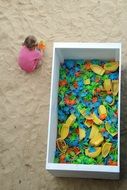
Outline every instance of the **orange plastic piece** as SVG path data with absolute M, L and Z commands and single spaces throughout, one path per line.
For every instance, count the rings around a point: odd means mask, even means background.
M 76 100 L 70 100 L 69 98 L 65 98 L 64 100 L 67 105 L 72 105 L 76 104 Z
M 65 157 L 65 154 L 63 154 L 60 156 L 60 160 L 63 161 L 64 161 Z
M 91 127 L 93 123 L 93 122 L 92 118 L 91 120 L 86 119 L 85 123 L 84 123 L 87 127 Z
M 59 83 L 60 86 L 65 86 L 67 83 L 67 81 L 65 80 L 61 80 Z
M 102 133 L 106 131 L 106 130 L 107 129 L 104 128 L 100 129 L 100 133 L 101 131 Z
M 97 97 L 93 97 L 92 100 L 93 103 L 97 102 L 98 98 L 97 100 Z
M 75 130 L 76 134 L 79 134 L 79 128 L 76 128 Z
M 103 120 L 108 116 L 105 114 L 101 114 L 100 117 L 101 120 Z
M 99 92 L 97 93 L 101 92 L 101 89 L 100 88 L 96 88 L 96 92 Z
M 117 166 L 117 162 L 110 160 L 108 162 L 109 165 L 113 166 Z
M 118 110 L 115 112 L 116 116 L 118 116 Z
M 85 69 L 88 70 L 92 69 L 90 67 L 90 63 L 86 63 L 85 65 Z
M 107 91 L 107 94 L 110 95 L 112 94 L 112 91 Z
M 93 124 L 93 120 L 92 119 L 88 119 L 87 121 L 89 124 Z
M 74 151 L 76 155 L 80 154 L 80 149 L 78 147 L 74 147 L 73 150 Z
M 100 81 L 99 77 L 98 79 L 95 79 L 95 82 L 99 82 Z
M 77 77 L 79 77 L 81 73 L 80 72 L 76 72 L 75 75 Z
M 71 103 L 72 104 L 76 104 L 76 100 L 72 100 Z
M 75 87 L 73 88 L 78 88 L 78 83 L 76 82 L 74 82 L 73 86 Z
M 68 154 L 71 154 L 69 153 L 73 151 L 73 149 L 72 148 L 68 148 L 67 151 Z
M 38 44 L 38 48 L 44 50 L 46 47 L 45 43 L 42 41 L 41 40 Z
M 60 163 L 65 163 L 65 154 L 61 154 L 60 159 Z
M 67 105 L 69 105 L 69 100 L 70 99 L 66 98 L 64 100 Z

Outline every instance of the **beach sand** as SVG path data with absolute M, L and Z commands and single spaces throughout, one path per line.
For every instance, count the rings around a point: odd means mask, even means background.
M 0 190 L 73 190 L 97 190 L 117 189 L 122 190 L 127 189 L 127 140 L 127 75 L 126 68 L 127 46 L 127 0 L 0 0 Z M 122 42 L 123 47 L 122 50 L 122 90 L 121 135 L 121 157 L 122 173 L 120 181 L 101 180 L 83 179 L 55 178 L 45 170 L 46 151 L 48 124 L 48 118 L 50 91 L 50 85 L 52 62 L 52 52 L 53 42 Z M 17 64 L 17 58 L 20 46 L 28 34 L 34 34 L 39 40 L 43 39 L 46 43 L 46 48 L 45 55 L 42 66 L 37 70 L 31 74 L 27 74 L 21 70 Z

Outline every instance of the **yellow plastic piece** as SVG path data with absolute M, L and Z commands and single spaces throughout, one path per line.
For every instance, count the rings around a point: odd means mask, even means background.
M 85 118 L 88 120 L 92 120 L 93 118 L 92 114 L 88 115 L 85 115 Z
M 91 64 L 90 67 L 93 72 L 99 75 L 103 75 L 105 71 L 106 70 L 101 67 L 102 66 Z
M 71 114 L 66 121 L 65 125 L 64 123 L 63 125 L 60 132 L 61 139 L 65 139 L 68 135 L 70 126 L 75 122 L 76 118 L 74 114 Z
M 116 61 L 112 62 L 111 62 L 104 64 L 104 68 L 106 72 L 113 72 L 117 70 L 119 65 L 118 62 L 114 62 Z
M 104 105 L 100 105 L 99 108 L 98 112 L 99 112 L 100 115 L 105 114 L 107 117 L 107 111 Z
M 84 117 L 85 115 L 85 113 L 86 109 L 84 108 L 78 111 L 83 115 Z
M 118 94 L 119 88 L 119 81 L 117 80 L 112 80 L 112 91 L 114 96 L 116 96 Z
M 59 150 L 63 153 L 65 153 L 68 147 L 66 144 L 66 143 L 63 139 L 59 138 L 56 140 L 56 143 Z
M 102 147 L 102 155 L 104 158 L 109 154 L 112 144 L 112 143 L 105 142 Z
M 86 133 L 85 129 L 79 128 L 79 138 L 81 141 L 84 137 L 85 139 Z
M 113 132 L 111 132 L 111 128 L 112 128 L 108 122 L 106 122 L 105 125 L 106 130 L 110 133 L 108 134 L 112 134 L 110 135 L 115 136 L 118 132 L 117 131 Z
M 99 132 L 90 140 L 90 144 L 94 146 L 99 146 L 104 140 L 104 139 L 101 133 Z
M 90 83 L 90 79 L 86 79 L 85 81 L 84 79 L 84 84 L 87 85 L 91 84 Z
M 60 133 L 61 139 L 64 139 L 68 136 L 69 132 L 69 127 L 65 124 L 64 123 L 61 129 L 61 132 Z
M 104 82 L 104 89 L 107 91 L 111 91 L 112 89 L 112 83 L 110 79 L 105 79 Z
M 101 151 L 101 147 L 95 147 L 96 151 L 94 152 L 90 152 L 89 149 L 86 149 L 85 152 L 86 155 L 92 158 L 95 158 L 100 155 Z
M 98 118 L 94 112 L 92 115 L 94 123 L 98 125 L 100 125 L 104 122 Z
M 99 132 L 99 130 L 97 126 L 96 125 L 92 125 L 92 126 L 89 138 L 91 139 L 97 136 Z
M 77 117 L 73 114 L 71 114 L 66 121 L 66 125 L 69 127 L 75 122 L 76 118 Z

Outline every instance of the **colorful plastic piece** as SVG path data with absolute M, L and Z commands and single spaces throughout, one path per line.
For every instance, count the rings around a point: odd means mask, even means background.
M 85 69 L 87 70 L 91 70 L 91 63 L 89 62 L 88 61 L 85 65 Z
M 112 91 L 112 83 L 110 79 L 105 79 L 104 82 L 104 88 L 108 93 L 108 91 Z
M 38 48 L 42 50 L 45 50 L 46 46 L 46 45 L 42 39 L 38 44 Z
M 84 123 L 89 129 L 90 126 L 91 128 L 93 124 L 93 120 L 91 119 L 92 120 L 86 119 Z
M 78 110 L 80 113 L 81 114 L 85 117 L 86 113 L 86 109 L 84 108 L 80 108 L 82 109 L 78 108 Z
M 118 68 L 119 65 L 118 62 L 111 62 L 104 64 L 104 67 L 105 71 L 109 73 L 110 72 L 115 72 Z
M 59 82 L 59 86 L 63 86 L 67 85 L 67 81 L 65 79 L 60 81 Z
M 102 146 L 102 156 L 105 158 L 109 153 L 112 146 L 112 143 L 105 142 Z
M 114 96 L 116 96 L 118 94 L 119 88 L 119 81 L 117 80 L 113 80 L 112 83 L 112 91 Z
M 104 140 L 104 138 L 100 132 L 99 132 L 90 140 L 90 144 L 94 146 L 99 146 Z
M 107 97 L 106 95 L 105 101 L 109 104 L 111 104 L 113 102 L 113 98 L 112 97 L 108 95 Z
M 64 123 L 61 129 L 61 134 L 60 132 L 61 136 L 61 139 L 65 139 L 68 135 L 69 133 L 69 129 L 72 124 L 73 124 L 76 119 L 75 115 L 73 114 L 71 114 L 66 121 L 65 125 Z
M 84 84 L 87 85 L 91 84 L 90 83 L 90 79 L 86 79 L 85 81 L 84 79 Z
M 106 131 L 107 130 L 109 133 L 110 134 L 113 136 L 114 136 L 118 133 L 116 128 L 111 126 L 107 121 L 105 124 Z
M 70 127 L 75 121 L 76 120 L 76 116 L 73 114 L 71 114 L 66 121 L 66 126 Z
M 62 129 L 61 127 L 61 132 L 60 133 L 61 139 L 64 139 L 68 136 L 69 132 L 69 126 L 67 124 L 63 124 Z
M 90 152 L 89 149 L 86 149 L 85 152 L 86 155 L 92 158 L 95 158 L 99 156 L 101 152 L 101 147 L 95 147 L 95 152 Z
M 107 111 L 104 105 L 100 105 L 99 108 L 98 113 L 99 111 L 100 119 L 102 120 L 106 119 L 107 115 Z
M 93 114 L 89 114 L 91 115 L 85 115 L 85 118 L 88 120 L 93 120 Z
M 105 71 L 106 70 L 101 67 L 102 66 L 91 64 L 90 67 L 93 72 L 99 75 L 103 75 Z
M 98 125 L 100 125 L 104 122 L 98 118 L 94 112 L 92 115 L 93 122 Z
M 57 146 L 58 148 L 61 152 L 65 153 L 68 147 L 64 140 L 60 138 L 59 137 L 56 141 Z
M 84 137 L 85 139 L 86 134 L 85 129 L 79 128 L 79 138 L 80 142 Z
M 96 136 L 97 136 L 97 135 L 99 132 L 99 128 L 95 125 L 93 123 L 91 130 L 89 138 L 92 139 Z

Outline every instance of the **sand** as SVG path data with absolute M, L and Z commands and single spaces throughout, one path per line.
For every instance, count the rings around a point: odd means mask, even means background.
M 111 189 L 118 189 L 123 190 L 127 188 L 127 153 L 126 149 L 127 145 L 127 119 L 126 115 L 127 111 L 126 105 L 127 99 L 127 75 L 126 68 L 127 46 L 127 0 L 0 0 L 0 190 L 63 190 L 98 189 L 96 190 Z M 121 139 L 121 157 L 122 173 L 120 181 L 81 179 L 70 179 L 68 178 L 62 179 L 54 177 L 45 170 L 46 150 L 47 138 L 48 118 L 50 91 L 50 83 L 52 63 L 52 52 L 53 42 L 61 42 L 122 42 L 123 46 L 122 53 L 122 78 L 122 117 L 121 128 L 122 132 Z M 31 74 L 27 74 L 19 69 L 17 62 L 17 58 L 19 49 L 25 37 L 30 34 L 35 35 L 39 40 L 43 39 L 47 45 L 43 62 L 42 67 Z

